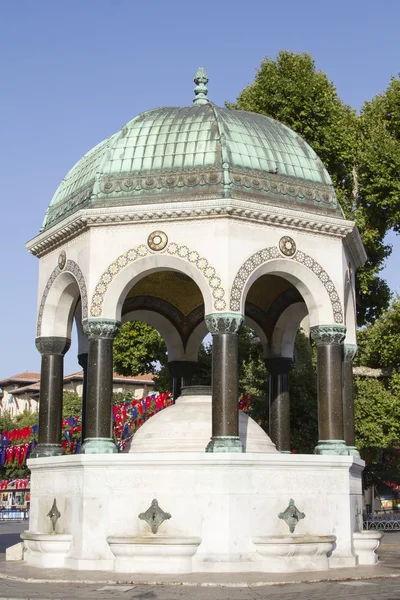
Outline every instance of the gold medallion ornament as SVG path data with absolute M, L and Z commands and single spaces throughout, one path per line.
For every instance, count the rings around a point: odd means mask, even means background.
M 61 271 L 62 270 L 63 270 L 65 266 L 66 262 L 66 253 L 63 249 L 59 255 L 58 260 L 58 265 Z
M 160 231 L 155 231 L 149 235 L 147 242 L 150 249 L 154 251 L 159 251 L 163 250 L 166 246 L 168 242 L 168 237 L 164 232 Z
M 294 241 L 291 237 L 287 236 L 285 236 L 280 239 L 279 246 L 280 251 L 286 256 L 292 256 L 295 254 L 296 250 L 296 245 Z

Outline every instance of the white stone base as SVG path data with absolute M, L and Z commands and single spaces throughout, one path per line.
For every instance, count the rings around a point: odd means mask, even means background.
M 6 561 L 19 561 L 23 560 L 24 549 L 24 545 L 22 541 L 18 543 L 11 546 L 6 549 Z
M 281 536 L 255 537 L 253 541 L 258 553 L 263 557 L 262 571 L 278 573 L 286 573 L 304 571 L 317 571 L 328 570 L 329 566 L 329 562 L 328 555 L 331 553 L 336 537 L 332 535 L 324 536 L 294 535 Z
M 356 532 L 353 534 L 354 546 L 354 550 L 357 556 L 357 565 L 374 565 L 378 563 L 378 556 L 376 552 L 381 542 L 383 535 L 381 532 L 377 531 L 368 531 Z
M 66 556 L 70 549 L 72 536 L 67 534 L 49 534 L 37 533 L 30 531 L 26 531 L 20 535 L 24 542 L 25 549 L 24 558 L 28 566 L 33 566 L 45 568 L 64 568 Z
M 131 573 L 153 573 L 156 564 L 158 573 L 174 573 L 176 574 L 192 572 L 192 558 L 196 552 L 201 541 L 201 538 L 175 538 L 167 536 L 155 536 L 149 537 L 144 537 L 138 538 L 122 536 L 117 537 L 113 536 L 109 536 L 107 540 L 115 557 L 114 572 Z
M 295 534 L 308 536 L 333 535 L 337 537 L 331 558 L 345 561 L 353 555 L 353 531 L 357 529 L 356 514 L 362 500 L 361 477 L 363 462 L 350 456 L 289 455 L 277 453 L 228 453 L 220 454 L 200 452 L 162 452 L 107 455 L 75 455 L 30 459 L 28 465 L 31 470 L 31 498 L 30 531 L 51 531 L 51 524 L 47 515 L 55 497 L 61 516 L 56 525 L 59 534 L 72 534 L 71 549 L 58 553 L 49 549 L 52 558 L 38 559 L 39 551 L 44 556 L 41 542 L 29 542 L 30 554 L 26 562 L 40 566 L 62 566 L 79 570 L 94 569 L 111 570 L 115 569 L 115 557 L 107 541 L 110 537 L 153 537 L 149 525 L 137 516 L 150 507 L 152 500 L 156 498 L 162 510 L 171 513 L 171 518 L 163 522 L 156 535 L 177 538 L 199 537 L 202 541 L 191 561 L 193 572 L 244 572 L 270 570 L 252 542 L 254 537 L 286 536 L 290 533 L 287 524 L 277 516 L 287 508 L 291 497 L 305 516 L 297 525 Z M 154 572 L 164 572 L 164 558 L 160 556 L 151 567 Z M 177 563 L 168 570 L 171 574 L 181 572 L 181 566 Z M 295 561 L 291 570 L 298 571 L 303 566 Z M 45 541 L 55 539 L 48 534 Z

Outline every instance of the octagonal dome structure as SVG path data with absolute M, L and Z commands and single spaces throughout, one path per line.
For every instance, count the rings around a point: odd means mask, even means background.
M 186 107 L 161 107 L 139 114 L 113 135 L 96 146 L 81 158 L 66 176 L 57 190 L 47 211 L 42 229 L 48 229 L 80 209 L 110 206 L 129 206 L 220 198 L 237 198 L 337 217 L 343 216 L 335 194 L 331 179 L 321 160 L 308 144 L 292 130 L 276 120 L 259 114 L 222 108 L 211 102 L 198 85 L 193 105 Z

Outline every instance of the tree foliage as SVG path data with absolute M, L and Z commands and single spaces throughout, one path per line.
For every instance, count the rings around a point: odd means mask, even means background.
M 63 395 L 63 419 L 65 419 L 73 417 L 77 417 L 81 416 L 82 410 L 82 397 L 78 395 L 78 394 L 68 390 L 64 390 Z
M 113 353 L 114 367 L 115 371 L 121 375 L 127 376 L 134 375 L 155 373 L 159 370 L 159 366 L 166 364 L 166 348 L 165 343 L 159 333 L 152 327 L 143 322 L 133 321 L 128 321 L 122 325 L 114 341 Z
M 358 344 L 358 355 L 356 359 L 358 365 L 375 368 L 386 367 L 396 370 L 400 373 L 400 299 L 397 295 L 393 300 L 390 308 L 383 313 L 381 317 L 368 327 L 359 330 L 357 338 Z
M 333 84 L 322 71 L 317 70 L 310 54 L 281 51 L 275 59 L 266 57 L 262 62 L 254 81 L 241 92 L 235 104 L 227 104 L 230 108 L 260 113 L 281 121 L 299 134 L 312 146 L 323 162 L 331 175 L 337 196 L 346 217 L 354 219 L 358 225 L 368 256 L 367 264 L 357 272 L 357 299 L 358 319 L 360 324 L 371 322 L 387 307 L 390 300 L 390 291 L 385 281 L 378 277 L 384 261 L 391 251 L 391 247 L 383 242 L 388 229 L 400 229 L 400 80 L 393 77 L 387 91 L 365 104 L 359 116 L 354 109 L 341 101 Z

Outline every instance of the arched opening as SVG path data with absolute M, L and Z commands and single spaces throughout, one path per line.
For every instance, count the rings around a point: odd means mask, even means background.
M 171 384 L 169 389 L 173 391 L 174 398 L 178 397 L 182 385 L 190 385 L 196 372 L 199 348 L 205 335 L 204 328 L 204 300 L 201 290 L 195 281 L 184 272 L 164 269 L 145 273 L 140 279 L 135 278 L 133 285 L 125 286 L 123 297 L 118 302 L 121 306 L 121 319 L 123 323 L 130 322 L 142 322 L 156 329 L 165 342 L 166 350 L 166 357 L 158 355 L 160 383 L 165 387 L 169 372 Z M 118 338 L 124 330 L 123 327 L 114 344 L 118 346 Z
M 317 419 L 316 376 L 312 363 L 312 349 L 307 336 L 299 329 L 302 322 L 310 314 L 307 305 L 298 288 L 303 286 L 295 286 L 291 276 L 287 277 L 273 273 L 261 273 L 247 288 L 247 293 L 244 299 L 245 323 L 253 327 L 263 347 L 263 353 L 269 384 L 264 387 L 266 397 L 262 403 L 255 399 L 254 417 L 260 422 L 265 423 L 266 405 L 269 404 L 268 425 L 269 435 L 280 451 L 287 452 L 298 449 L 312 451 L 315 445 L 318 431 Z M 308 444 L 301 444 L 301 431 L 302 427 L 299 423 L 307 424 L 307 435 L 310 439 Z M 309 387 L 306 395 L 304 391 L 303 379 L 312 376 L 312 381 L 304 382 Z M 292 407 L 290 401 L 291 391 L 293 396 Z M 310 305 L 316 306 L 311 300 Z

